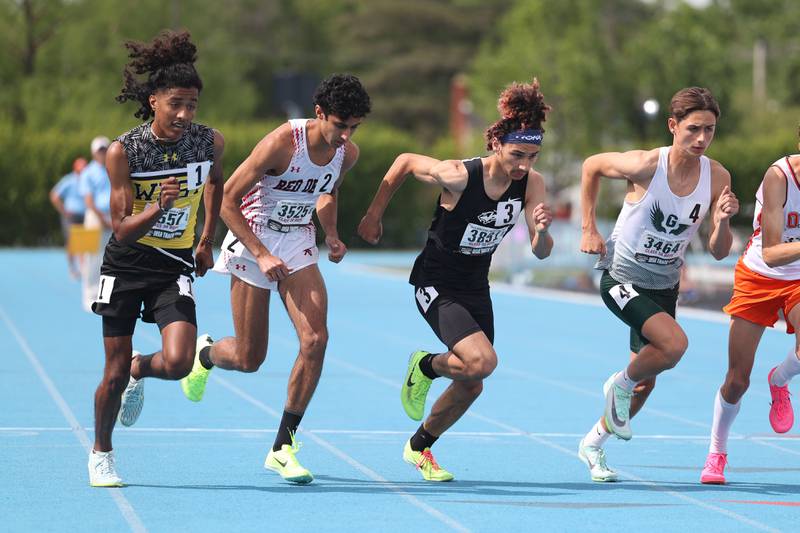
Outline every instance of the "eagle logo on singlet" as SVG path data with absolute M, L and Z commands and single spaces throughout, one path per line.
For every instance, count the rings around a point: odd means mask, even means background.
M 497 211 L 488 211 L 476 216 L 481 223 L 486 225 L 494 223 L 497 217 Z
M 652 207 L 650 213 L 650 220 L 654 228 L 659 232 L 672 235 L 679 235 L 689 228 L 689 224 L 678 223 L 677 215 L 670 214 L 669 217 L 665 217 L 665 213 L 661 209 L 657 201 Z M 667 226 L 675 228 L 668 231 L 664 224 L 666 219 Z

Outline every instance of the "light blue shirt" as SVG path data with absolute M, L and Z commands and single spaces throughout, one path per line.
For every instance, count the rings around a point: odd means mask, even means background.
M 57 184 L 53 187 L 53 191 L 62 201 L 66 212 L 72 214 L 78 214 L 83 215 L 85 211 L 85 205 L 84 198 L 79 191 L 79 187 L 80 175 L 74 172 L 71 172 L 61 178 Z
M 91 193 L 96 208 L 100 211 L 106 214 L 110 214 L 110 198 L 111 190 L 110 181 L 105 167 L 93 159 L 84 169 L 80 175 L 79 193 L 83 196 Z

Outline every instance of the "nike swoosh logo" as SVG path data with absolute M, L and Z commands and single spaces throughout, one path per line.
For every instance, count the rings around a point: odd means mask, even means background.
M 274 457 L 274 459 L 277 463 L 281 465 L 281 467 L 285 467 L 287 463 L 288 462 L 284 462 L 280 461 L 277 457 Z
M 612 420 L 615 425 L 619 427 L 623 427 L 624 426 L 624 422 L 619 419 L 617 415 L 615 399 L 615 395 L 612 389 L 612 403 L 611 407 L 612 415 Z
M 408 387 L 413 387 L 415 383 L 411 380 L 413 373 L 414 372 L 410 373 L 406 384 L 407 384 Z

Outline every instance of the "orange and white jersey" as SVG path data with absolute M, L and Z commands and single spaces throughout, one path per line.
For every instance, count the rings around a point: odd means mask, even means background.
M 756 194 L 756 200 L 753 224 L 754 231 L 742 257 L 744 264 L 751 270 L 769 278 L 784 280 L 800 280 L 800 260 L 784 265 L 776 267 L 770 267 L 764 262 L 762 254 L 762 239 L 761 216 L 763 205 L 763 181 Z M 781 241 L 785 243 L 789 242 L 800 241 L 800 181 L 788 159 L 796 156 L 786 156 L 773 163 L 772 167 L 778 168 L 785 178 L 787 183 L 786 199 L 783 208 L 783 225 Z
M 312 162 L 308 154 L 307 123 L 310 119 L 295 119 L 288 121 L 291 127 L 294 152 L 288 168 L 279 176 L 265 175 L 243 198 L 240 208 L 252 231 L 258 236 L 273 231 L 284 233 L 312 224 L 311 218 L 316 206 L 317 199 L 323 194 L 332 192 L 340 174 L 345 154 L 345 146 L 339 147 L 329 162 L 321 166 Z

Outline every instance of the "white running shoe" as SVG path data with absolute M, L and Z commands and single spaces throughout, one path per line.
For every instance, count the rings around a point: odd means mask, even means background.
M 137 420 L 142 411 L 144 400 L 144 378 L 136 380 L 131 376 L 128 384 L 122 395 L 120 409 L 118 415 L 119 422 L 124 426 L 132 426 Z M 141 355 L 138 351 L 132 351 L 132 358 Z
M 96 452 L 93 450 L 89 455 L 88 466 L 90 485 L 94 487 L 119 487 L 123 486 L 123 482 L 116 472 L 115 468 L 114 451 L 104 452 Z
M 600 447 L 585 445 L 583 439 L 579 442 L 578 453 L 579 457 L 590 470 L 592 480 L 598 482 L 613 482 L 618 480 L 618 474 L 607 466 L 604 450 Z
M 632 391 L 627 391 L 614 383 L 615 373 L 606 381 L 603 387 L 603 391 L 606 399 L 604 415 L 605 422 L 609 430 L 618 437 L 624 440 L 629 440 L 633 437 L 630 425 L 630 403 L 633 395 Z

